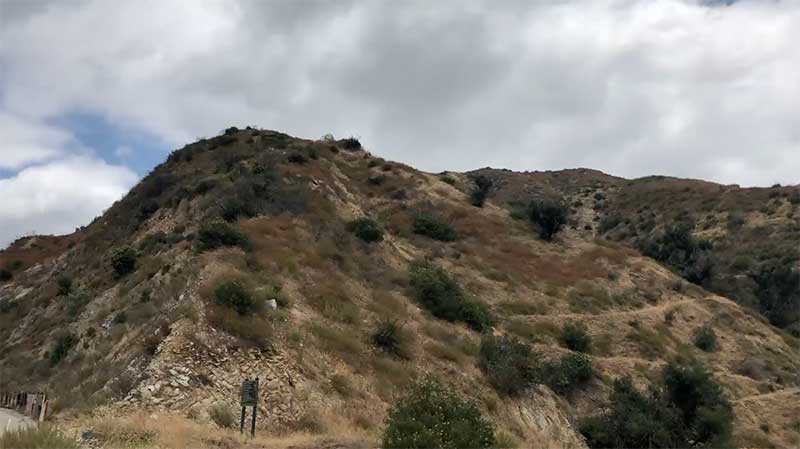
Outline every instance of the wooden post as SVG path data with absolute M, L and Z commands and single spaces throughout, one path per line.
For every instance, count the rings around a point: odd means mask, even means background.
M 245 421 L 246 411 L 246 407 L 244 406 L 241 407 L 240 427 L 240 434 L 244 432 L 243 431 Z
M 253 405 L 252 415 L 251 432 L 251 437 L 255 437 L 256 422 L 257 416 L 258 396 L 259 378 L 256 378 L 255 383 L 255 395 L 256 399 Z

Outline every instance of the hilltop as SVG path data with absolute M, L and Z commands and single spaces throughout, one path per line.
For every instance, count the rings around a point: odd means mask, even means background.
M 230 128 L 221 135 L 180 148 L 100 217 L 70 236 L 22 238 L 0 254 L 0 266 L 8 269 L 0 288 L 0 389 L 47 389 L 56 397 L 58 418 L 66 427 L 99 429 L 100 444 L 118 444 L 108 433 L 146 434 L 163 446 L 168 434 L 182 432 L 183 444 L 232 447 L 244 443 L 224 431 L 215 431 L 215 410 L 237 411 L 238 386 L 243 378 L 260 377 L 263 391 L 260 429 L 295 447 L 369 447 L 378 444 L 390 408 L 417 377 L 430 372 L 476 403 L 508 444 L 585 448 L 578 423 L 608 403 L 616 379 L 627 376 L 641 389 L 658 380 L 670 360 L 692 360 L 705 366 L 721 386 L 735 413 L 735 437 L 738 445 L 792 447 L 800 443 L 800 333 L 793 284 L 798 268 L 800 188 L 743 189 L 699 181 L 657 177 L 628 180 L 585 169 L 519 173 L 497 169 L 431 174 L 372 155 L 355 139 L 305 140 L 272 131 Z M 578 385 L 541 382 L 519 394 L 507 395 L 480 364 L 487 336 L 512 336 L 548 364 L 578 353 L 564 333 L 572 325 L 589 334 L 592 374 Z M 564 227 L 548 242 L 529 218 L 531 201 L 560 202 L 570 210 Z M 429 296 L 443 292 L 460 302 L 458 309 L 430 306 Z M 707 328 L 715 335 L 714 348 L 697 348 L 697 335 Z M 170 430 L 144 423 L 152 413 L 170 422 Z

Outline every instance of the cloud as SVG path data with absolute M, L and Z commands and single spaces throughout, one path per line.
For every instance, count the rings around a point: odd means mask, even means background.
M 796 79 L 800 69 L 800 3 L 785 1 L 620 0 L 529 2 L 334 1 L 178 0 L 130 2 L 84 1 L 3 2 L 0 18 L 0 132 L 14 143 L 0 150 L 0 168 L 17 170 L 32 163 L 72 156 L 70 125 L 53 119 L 77 112 L 101 118 L 110 130 L 138 130 L 169 146 L 177 147 L 235 124 L 267 127 L 306 137 L 358 135 L 376 153 L 432 171 L 447 169 L 463 170 L 490 165 L 525 171 L 585 166 L 628 177 L 663 174 L 751 185 L 800 182 L 795 167 L 800 166 L 800 85 Z M 134 166 L 142 151 L 132 146 L 132 153 L 80 140 L 84 150 Z
M 84 156 L 73 157 L 43 165 L 25 168 L 14 176 L 6 179 L 0 179 L 0 224 L 0 247 L 4 247 L 16 237 L 33 233 L 42 234 L 60 234 L 72 232 L 77 225 L 87 223 L 105 208 L 124 195 L 137 180 L 137 175 L 125 167 L 109 165 L 102 161 Z

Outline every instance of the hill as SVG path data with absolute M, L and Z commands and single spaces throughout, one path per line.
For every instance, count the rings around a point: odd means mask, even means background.
M 625 180 L 589 170 L 523 173 L 486 169 L 470 173 L 429 174 L 371 155 L 354 139 L 303 140 L 272 131 L 234 128 L 176 151 L 103 215 L 71 236 L 27 238 L 0 254 L 12 274 L 0 287 L 0 390 L 47 389 L 57 399 L 58 420 L 68 428 L 94 428 L 100 445 L 120 445 L 113 435 L 163 446 L 248 446 L 231 431 L 217 430 L 220 414 L 236 411 L 240 380 L 259 376 L 263 384 L 260 427 L 272 444 L 296 447 L 375 447 L 390 409 L 417 377 L 430 373 L 473 400 L 494 425 L 503 444 L 586 447 L 578 425 L 607 404 L 617 379 L 628 375 L 640 389 L 658 381 L 670 360 L 688 360 L 704 365 L 719 383 L 735 414 L 735 437 L 740 445 L 790 447 L 800 442 L 800 401 L 793 400 L 800 386 L 800 342 L 757 312 L 759 293 L 746 276 L 788 256 L 797 237 L 795 188 L 752 190 L 674 179 Z M 512 395 L 486 360 L 491 337 L 511 336 L 533 351 L 538 366 L 552 368 L 578 352 L 565 327 L 586 330 L 592 371 L 586 378 L 538 382 Z M 695 219 L 691 237 L 713 239 L 711 278 L 688 282 L 679 259 L 654 260 L 649 246 L 678 214 Z M 567 202 L 572 210 L 568 225 L 549 242 L 540 238 L 526 208 L 532 199 Z M 730 278 L 751 286 L 748 295 L 724 297 Z M 714 348 L 698 349 L 697 336 L 709 328 L 715 336 Z M 732 258 L 751 257 L 747 272 L 733 271 Z M 737 226 L 727 226 L 732 211 L 741 211 Z M 763 197 L 772 213 L 761 212 Z

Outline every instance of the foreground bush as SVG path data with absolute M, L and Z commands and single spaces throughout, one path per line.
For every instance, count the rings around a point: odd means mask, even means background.
M 246 315 L 252 313 L 256 308 L 256 302 L 249 291 L 238 281 L 226 281 L 217 286 L 214 292 L 215 300 L 217 304 L 231 308 L 241 315 Z
M 448 242 L 456 240 L 458 236 L 454 228 L 433 215 L 425 213 L 416 215 L 413 226 L 413 233 L 426 236 L 436 240 Z
M 78 449 L 80 446 L 76 441 L 63 435 L 54 428 L 46 425 L 20 430 L 0 433 L 0 448 L 19 449 Z
M 403 449 L 421 448 L 489 448 L 495 446 L 495 437 L 493 425 L 481 415 L 480 411 L 474 403 L 462 398 L 454 392 L 431 377 L 427 377 L 414 385 L 406 395 L 390 410 L 383 436 L 383 447 Z
M 479 355 L 479 367 L 489 382 L 500 394 L 508 396 L 516 396 L 536 382 L 535 361 L 536 356 L 528 345 L 523 344 L 518 340 L 508 336 L 497 337 L 488 335 L 482 338 Z
M 549 241 L 558 233 L 567 221 L 568 214 L 568 210 L 566 206 L 558 202 L 548 201 L 533 201 L 529 204 L 528 211 L 528 219 L 539 227 L 539 234 L 542 239 Z
M 115 249 L 112 254 L 111 264 L 114 271 L 117 276 L 120 277 L 124 276 L 136 270 L 136 259 L 137 255 L 135 250 L 128 246 L 124 246 Z
M 382 230 L 375 221 L 368 218 L 361 218 L 348 223 L 347 229 L 366 243 L 383 241 L 383 232 Z
M 250 242 L 246 235 L 233 226 L 223 221 L 215 221 L 213 222 L 204 224 L 200 227 L 197 237 L 197 249 L 200 251 L 206 251 L 225 246 L 238 246 L 246 250 L 250 249 Z
M 415 264 L 410 268 L 411 282 L 414 298 L 423 306 L 431 312 L 435 317 L 449 321 L 462 321 L 477 331 L 482 331 L 491 326 L 492 319 L 487 307 L 473 298 L 469 298 L 458 283 L 443 269 L 429 264 Z
M 668 448 L 681 447 L 732 447 L 733 413 L 731 405 L 722 395 L 721 387 L 704 368 L 698 365 L 681 366 L 673 362 L 666 366 L 662 374 L 662 386 L 651 386 L 646 394 L 636 389 L 629 378 L 615 380 L 608 411 L 604 414 L 584 420 L 581 424 L 580 429 L 591 448 L 632 447 Z
M 587 355 L 578 353 L 572 353 L 562 357 L 558 363 L 551 363 L 543 365 L 540 371 L 540 380 L 556 392 L 560 394 L 564 394 L 568 393 L 577 387 L 589 381 L 594 374 L 591 359 Z

